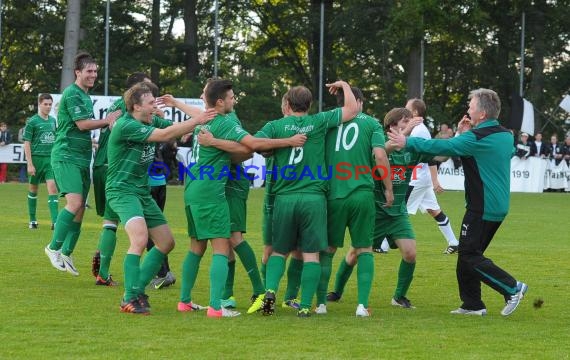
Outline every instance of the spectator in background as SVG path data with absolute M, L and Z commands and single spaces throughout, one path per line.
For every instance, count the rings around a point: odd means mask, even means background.
M 516 146 L 516 150 L 515 155 L 521 159 L 526 159 L 530 156 L 531 150 L 531 145 L 528 139 L 529 135 L 527 133 L 523 132 L 520 135 L 520 139 L 517 144 Z
M 564 144 L 562 146 L 561 153 L 563 157 L 564 160 L 566 161 L 568 166 L 570 166 L 570 134 L 567 134 L 565 140 Z
M 19 182 L 24 184 L 27 180 L 27 166 L 25 162 L 24 164 L 20 164 L 19 171 Z M 24 143 L 23 137 L 25 129 L 25 124 L 21 127 L 18 132 L 18 143 Z
M 563 157 L 562 151 L 562 147 L 558 144 L 558 139 L 556 134 L 555 134 L 551 136 L 551 141 L 548 150 L 547 157 L 555 162 L 555 165 L 558 165 L 561 161 Z
M 535 139 L 531 144 L 530 156 L 534 156 L 542 158 L 546 158 L 548 151 L 548 145 L 542 143 L 542 133 L 539 132 L 535 134 Z
M 441 123 L 440 126 L 440 131 L 436 134 L 435 138 L 442 139 L 447 139 L 453 137 L 454 135 L 453 129 L 450 128 L 448 123 Z
M 1 122 L 0 125 L 0 147 L 3 147 L 11 143 L 11 134 L 5 122 Z M 7 172 L 8 164 L 6 163 L 1 163 L 0 166 L 0 183 L 5 183 L 7 179 Z

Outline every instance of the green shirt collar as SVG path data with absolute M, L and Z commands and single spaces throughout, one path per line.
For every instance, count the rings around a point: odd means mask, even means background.
M 498 126 L 499 124 L 498 120 L 496 119 L 487 119 L 479 124 L 475 127 L 473 128 L 475 129 L 487 127 L 494 126 Z

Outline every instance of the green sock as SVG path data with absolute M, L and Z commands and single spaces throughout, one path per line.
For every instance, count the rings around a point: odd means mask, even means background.
M 285 264 L 286 258 L 279 256 L 273 255 L 269 257 L 267 265 L 266 289 L 271 291 L 277 292 L 280 281 L 284 273 L 285 269 Z
M 37 203 L 37 193 L 29 192 L 27 197 L 28 201 L 28 205 L 29 215 L 30 221 L 37 221 L 36 215 Z
M 316 262 L 305 262 L 303 267 L 301 279 L 301 298 L 300 309 L 306 309 L 311 308 L 312 304 L 313 297 L 316 292 L 321 274 L 321 265 Z
M 200 264 L 202 257 L 190 251 L 189 251 L 186 256 L 183 262 L 182 269 L 180 297 L 180 301 L 186 303 L 191 302 L 191 291 L 195 283 L 197 276 Z
M 167 255 L 163 253 L 155 246 L 148 251 L 140 267 L 139 286 L 141 293 L 144 293 L 144 289 L 155 276 L 158 272 L 166 256 Z
M 50 214 L 52 224 L 55 224 L 57 219 L 58 211 L 58 195 L 48 195 L 48 206 Z
M 358 304 L 362 304 L 366 308 L 368 308 L 368 303 L 372 285 L 374 274 L 374 258 L 372 252 L 359 253 L 357 262 L 358 266 L 357 271 Z
M 82 223 L 78 222 L 72 221 L 69 227 L 69 230 L 65 239 L 62 249 L 62 255 L 70 256 L 74 250 L 81 232 L 81 227 Z
M 287 285 L 284 300 L 294 299 L 298 297 L 299 288 L 301 283 L 301 276 L 303 269 L 303 260 L 299 260 L 294 258 L 291 258 L 288 265 L 287 274 Z
M 342 296 L 345 287 L 353 271 L 354 266 L 348 264 L 345 259 L 343 259 L 336 274 L 334 290 L 339 296 Z
M 252 286 L 254 295 L 258 295 L 264 293 L 264 288 L 258 268 L 256 259 L 255 254 L 248 242 L 244 240 L 238 246 L 234 248 L 235 253 L 237 254 L 245 269 L 250 279 Z
M 210 269 L 210 297 L 209 306 L 216 310 L 221 310 L 221 299 L 226 281 L 228 272 L 228 260 L 227 256 L 220 254 L 213 254 L 212 261 Z
M 64 207 L 59 214 L 57 218 L 57 222 L 52 239 L 48 247 L 52 250 L 60 250 L 62 247 L 72 222 L 75 215 L 66 209 Z
M 265 290 L 266 286 L 266 264 L 262 262 L 261 264 L 260 271 L 260 276 L 261 276 L 264 287 Z
M 108 279 L 109 273 L 110 263 L 115 250 L 116 244 L 116 234 L 117 226 L 112 224 L 105 224 L 101 233 L 98 246 L 98 250 L 100 251 L 100 264 L 99 273 L 100 277 L 104 279 Z
M 335 253 L 330 253 L 326 251 L 322 251 L 320 254 L 320 259 L 321 271 L 320 278 L 316 292 L 317 304 L 326 304 L 326 300 L 329 281 L 331 276 L 332 268 L 332 261 Z
M 124 300 L 129 301 L 132 299 L 137 297 L 140 292 L 138 288 L 140 269 L 140 256 L 135 254 L 126 254 L 124 262 L 124 279 L 125 289 Z
M 226 281 L 225 286 L 224 292 L 222 296 L 222 299 L 227 299 L 232 296 L 233 296 L 233 288 L 234 284 L 235 272 L 236 261 L 232 261 L 228 261 L 228 273 Z
M 403 296 L 406 296 L 408 290 L 410 286 L 412 281 L 415 268 L 415 263 L 411 263 L 405 262 L 402 258 L 400 265 L 398 274 L 398 278 L 396 290 L 394 294 L 394 298 L 397 299 Z

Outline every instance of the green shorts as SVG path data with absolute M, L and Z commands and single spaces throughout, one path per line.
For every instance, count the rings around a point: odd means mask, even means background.
M 46 182 L 46 180 L 54 180 L 54 175 L 51 164 L 51 157 L 47 156 L 33 156 L 33 164 L 35 168 L 35 175 L 29 176 L 29 183 L 33 185 L 38 185 L 38 184 Z
M 327 201 L 328 245 L 333 247 L 340 248 L 344 246 L 345 230 L 348 226 L 352 247 L 357 248 L 366 248 L 372 246 L 375 218 L 375 203 L 373 191 L 355 191 L 345 198 L 331 200 Z
M 144 218 L 149 229 L 162 225 L 167 224 L 167 222 L 162 212 L 150 194 L 142 196 L 138 194 L 114 192 L 107 192 L 107 206 L 118 215 L 118 217 L 123 224 L 127 225 L 128 221 L 134 218 Z
M 239 232 L 246 233 L 247 206 L 247 200 L 234 196 L 226 196 L 227 201 L 230 215 L 230 228 L 231 232 Z
M 192 204 L 185 207 L 188 226 L 188 235 L 200 241 L 216 238 L 230 238 L 230 216 L 227 200 L 222 203 Z
M 324 194 L 290 194 L 286 195 L 277 195 L 275 198 L 272 227 L 273 231 L 273 250 L 282 254 L 286 254 L 298 248 L 305 253 L 314 253 L 322 251 L 327 248 L 327 238 L 326 234 L 327 228 L 326 199 Z
M 84 202 L 86 200 L 91 184 L 91 180 L 89 167 L 84 167 L 67 162 L 57 161 L 52 163 L 53 171 L 57 186 L 61 196 L 64 196 L 69 193 L 82 194 Z
M 273 210 L 275 198 L 274 194 L 268 194 L 266 193 L 264 197 L 263 207 L 262 212 L 262 230 L 263 244 L 267 246 L 271 246 L 273 242 L 272 240 L 273 234 L 272 226 L 273 216 Z
M 377 212 L 376 217 L 374 235 L 374 248 L 379 248 L 384 238 L 387 238 L 389 244 L 392 249 L 396 249 L 395 240 L 406 239 L 410 239 L 415 240 L 415 235 L 408 214 L 404 214 L 396 216 L 389 216 L 382 212 Z

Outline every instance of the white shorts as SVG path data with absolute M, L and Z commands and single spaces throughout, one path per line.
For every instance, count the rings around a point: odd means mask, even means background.
M 426 213 L 428 209 L 431 210 L 441 210 L 439 205 L 434 191 L 432 186 L 427 187 L 414 187 L 408 199 L 407 204 L 407 208 L 408 214 L 414 214 L 414 216 L 419 208 L 422 213 Z

